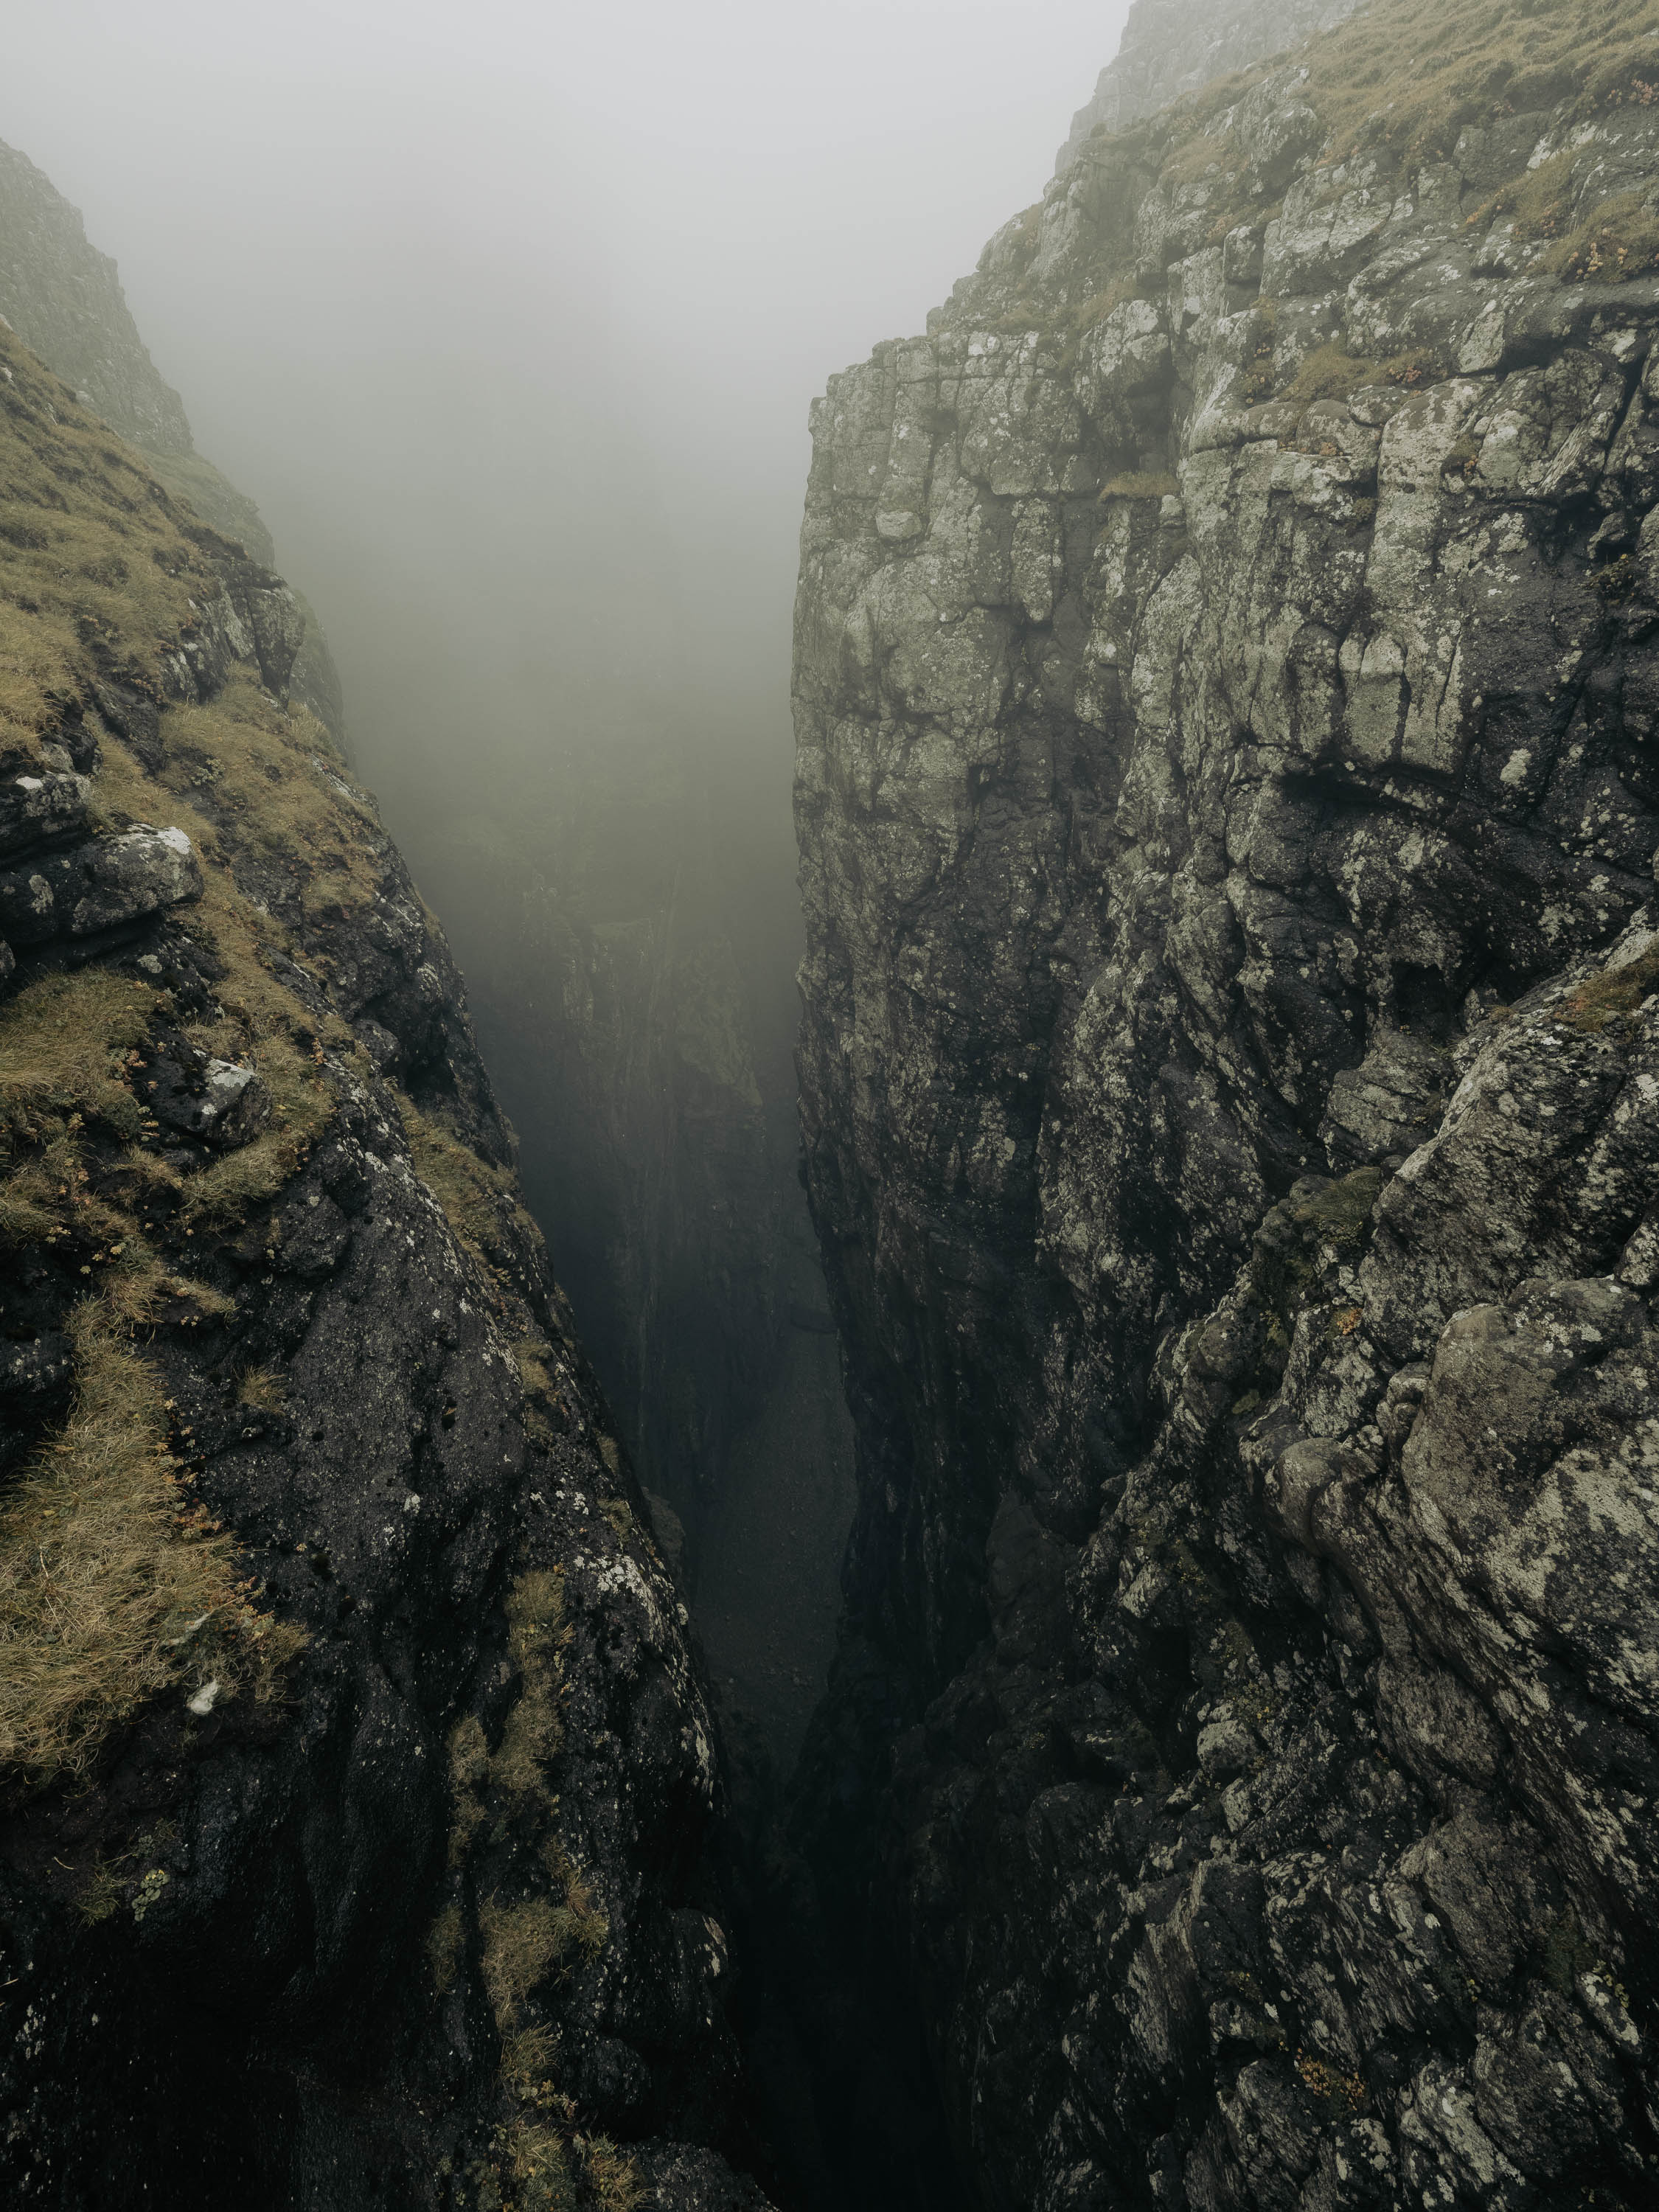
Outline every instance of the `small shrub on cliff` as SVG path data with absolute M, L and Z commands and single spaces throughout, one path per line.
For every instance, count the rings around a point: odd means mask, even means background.
M 1550 256 L 1547 265 L 1571 283 L 1617 284 L 1659 269 L 1659 222 L 1644 198 L 1632 192 L 1603 202 Z
M 1633 556 L 1625 555 L 1595 574 L 1592 579 L 1592 583 L 1599 596 L 1608 604 L 1617 604 L 1630 597 L 1640 584 L 1642 573 L 1640 565 Z

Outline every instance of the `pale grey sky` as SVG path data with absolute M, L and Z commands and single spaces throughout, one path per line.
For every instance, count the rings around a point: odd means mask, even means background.
M 603 723 L 672 712 L 787 772 L 787 663 L 808 401 L 831 373 L 883 337 L 915 331 L 998 225 L 1039 194 L 1071 117 L 1116 46 L 1127 0 L 714 0 L 713 4 L 338 0 L 11 0 L 0 90 L 0 134 L 45 168 L 120 265 L 130 302 L 159 366 L 183 392 L 201 447 L 264 507 L 287 569 L 313 594 L 340 653 L 364 759 L 395 817 L 412 827 L 408 790 L 470 709 L 528 744 L 549 713 Z

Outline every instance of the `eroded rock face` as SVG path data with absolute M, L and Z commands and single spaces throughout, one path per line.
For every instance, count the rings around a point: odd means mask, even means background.
M 1598 209 L 1608 178 L 1650 206 L 1659 186 L 1659 129 L 1642 104 L 1494 116 L 1434 160 L 1333 148 L 1294 62 L 1206 119 L 1214 146 L 1167 166 L 1157 132 L 1093 141 L 915 340 L 882 347 L 817 405 L 797 623 L 798 811 L 809 937 L 801 1072 L 811 1197 L 847 1356 L 862 1462 L 843 1665 L 803 1771 L 794 1819 L 832 1900 L 875 1890 L 928 2029 L 967 2184 L 993 2206 L 1546 2204 L 1584 2187 L 1645 2203 L 1659 2179 L 1653 2110 L 1651 1290 L 1656 1281 L 1652 725 L 1659 603 L 1651 568 L 1659 284 L 1601 283 L 1505 216 L 1501 185 L 1556 161 L 1564 238 Z

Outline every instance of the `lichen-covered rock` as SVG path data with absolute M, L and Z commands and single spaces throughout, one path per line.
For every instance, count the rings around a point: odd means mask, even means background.
M 830 1915 L 878 1911 L 928 2032 L 962 2169 L 993 2205 L 1528 2205 L 1654 2193 L 1651 1613 L 1646 1303 L 1655 1286 L 1653 704 L 1659 661 L 1650 445 L 1659 315 L 1658 25 L 1644 11 L 1504 19 L 1530 60 L 1506 97 L 1467 91 L 1492 24 L 1454 4 L 1419 67 L 1374 94 L 1418 19 L 1386 4 L 1176 114 L 1089 143 L 913 341 L 883 346 L 817 405 L 797 621 L 798 809 L 808 931 L 801 1069 L 811 1193 L 846 1352 L 862 1462 L 844 1662 L 804 1765 L 793 1817 Z
M 119 834 L 0 872 L 0 923 L 13 945 L 33 945 L 56 937 L 86 938 L 200 896 L 202 886 L 200 867 L 185 834 L 176 827 L 160 830 L 141 824 Z
M 0 855 L 9 859 L 15 854 L 83 830 L 88 821 L 89 791 L 85 778 L 69 772 L 15 775 L 0 790 Z

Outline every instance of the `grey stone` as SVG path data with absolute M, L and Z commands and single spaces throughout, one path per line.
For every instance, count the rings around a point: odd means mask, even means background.
M 9 856 L 33 845 L 64 836 L 84 828 L 88 818 L 90 792 L 87 780 L 75 774 L 20 772 L 0 783 L 0 856 Z
M 800 1069 L 808 1181 L 860 1431 L 860 1498 L 844 1650 L 793 1802 L 827 1909 L 854 1889 L 888 1917 L 979 2191 L 1006 2204 L 1164 2201 L 1168 2175 L 1213 2212 L 1412 2201 L 1516 2210 L 1594 2172 L 1638 2201 L 1656 2190 L 1651 2060 L 1573 1996 L 1583 1974 L 1636 1991 L 1659 1972 L 1650 1806 L 1659 1798 L 1654 1288 L 1659 1281 L 1658 788 L 1643 763 L 1659 727 L 1659 620 L 1650 561 L 1659 507 L 1659 286 L 1568 283 L 1491 204 L 1498 184 L 1560 155 L 1649 198 L 1659 188 L 1659 118 L 1639 106 L 1497 116 L 1441 161 L 1326 145 L 1294 54 L 1206 118 L 1164 182 L 1149 152 L 1091 140 L 910 340 L 835 377 L 815 409 L 796 624 L 797 814 L 807 936 Z M 1225 1863 L 1259 1884 L 1244 1956 L 1208 1966 L 1177 1910 L 1194 1866 Z M 1194 65 L 1224 11 L 1144 9 L 1108 94 Z M 1420 349 L 1419 364 L 1311 404 L 1292 396 L 1301 366 L 1320 345 L 1376 364 Z M 1071 351 L 1043 342 L 1081 302 L 1117 298 Z M 1053 1817 L 1080 1770 L 1100 1796 L 1089 1820 Z M 926 526 L 899 544 L 876 519 L 900 509 Z
M 14 945 L 33 946 L 56 938 L 83 938 L 201 896 L 201 868 L 183 830 L 139 826 L 0 873 L 0 921 Z

